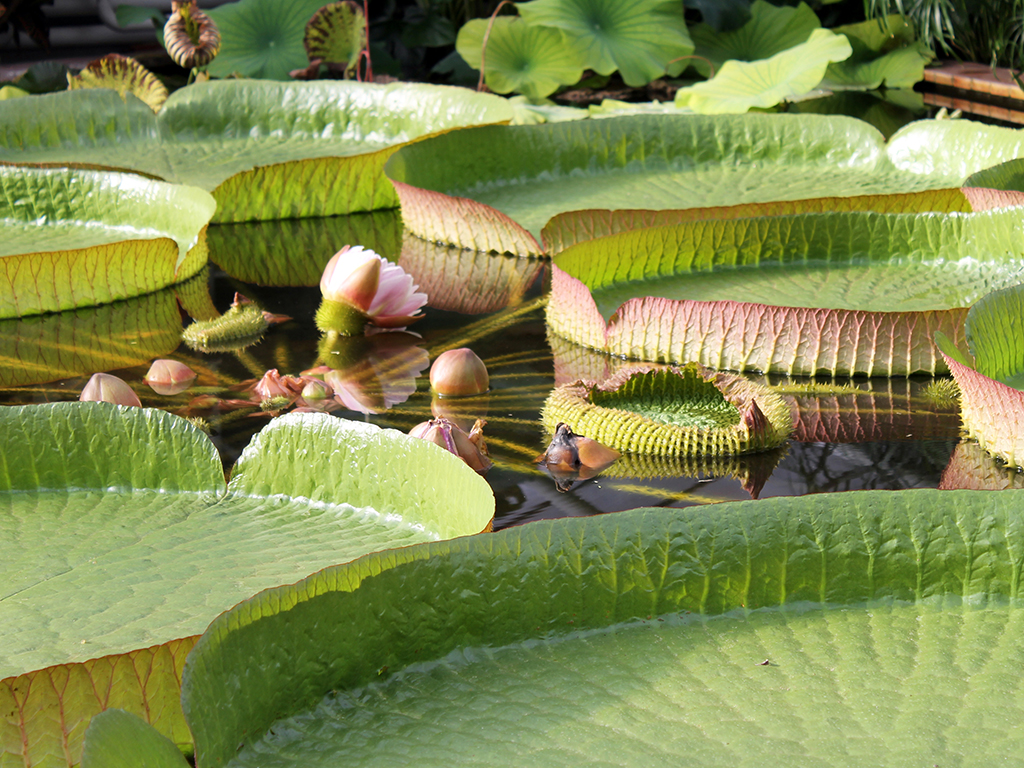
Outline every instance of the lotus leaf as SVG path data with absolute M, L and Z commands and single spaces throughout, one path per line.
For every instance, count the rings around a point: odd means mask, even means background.
M 531 25 L 519 18 L 497 17 L 493 21 L 484 52 L 484 37 L 490 21 L 483 19 L 472 20 L 460 29 L 456 44 L 458 52 L 471 67 L 479 70 L 483 61 L 486 68 L 485 81 L 489 88 L 498 93 L 520 92 L 532 100 L 543 99 L 561 86 L 576 83 L 582 75 L 583 67 L 576 49 L 560 29 Z
M 551 330 L 577 343 L 635 359 L 681 363 L 695 361 L 718 369 L 755 370 L 793 374 L 868 375 L 884 376 L 945 372 L 943 361 L 929 341 L 937 330 L 958 339 L 967 308 L 987 291 L 1020 282 L 1020 193 L 968 190 L 934 199 L 952 212 L 899 214 L 858 211 L 697 220 L 630 231 L 579 243 L 555 256 L 548 322 Z M 960 213 L 965 203 L 974 213 Z
M 677 209 L 834 196 L 875 195 L 959 186 L 969 174 L 1024 154 L 1024 138 L 1015 130 L 948 120 L 919 122 L 902 129 L 886 144 L 879 133 L 861 121 L 841 117 L 754 114 L 739 116 L 639 115 L 543 125 L 478 127 L 436 137 L 405 147 L 394 154 L 385 170 L 400 196 L 405 227 L 425 239 L 483 251 L 509 252 L 524 255 L 543 253 L 536 238 L 549 218 L 565 211 L 620 208 Z
M 818 17 L 806 3 L 801 2 L 795 7 L 779 7 L 763 0 L 755 0 L 749 7 L 749 18 L 742 26 L 726 31 L 718 31 L 708 24 L 697 24 L 691 30 L 696 59 L 688 63 L 706 77 L 712 77 L 712 65 L 716 71 L 727 61 L 753 61 L 770 58 L 784 51 L 806 42 L 812 33 L 821 27 Z
M 130 95 L 124 100 L 109 90 L 70 91 L 0 104 L 0 161 L 23 163 L 68 163 L 124 169 L 206 189 L 217 199 L 216 222 L 329 215 L 395 207 L 398 199 L 381 171 L 385 162 L 399 144 L 462 125 L 510 121 L 514 110 L 500 97 L 451 87 L 400 83 L 384 85 L 334 81 L 300 83 L 230 80 L 195 84 L 174 92 L 158 115 Z
M 293 581 L 318 569 L 385 547 L 481 531 L 493 514 L 493 497 L 485 482 L 449 453 L 399 433 L 320 415 L 288 415 L 275 420 L 244 451 L 227 486 L 216 449 L 204 434 L 182 419 L 164 412 L 94 403 L 65 403 L 0 409 L 0 429 L 5 437 L 0 454 L 0 580 L 5 586 L 0 607 L 0 764 L 74 764 L 80 754 L 82 734 L 91 715 L 110 705 L 147 717 L 176 742 L 189 740 L 176 705 L 182 658 L 213 616 L 260 589 Z
M 0 229 L 4 233 L 0 250 L 0 318 L 11 318 L 107 303 L 143 294 L 180 282 L 202 270 L 207 262 L 205 230 L 216 205 L 211 196 L 200 189 L 148 180 L 132 174 L 55 168 L 41 169 L 0 166 L 0 186 L 4 195 L 0 207 Z
M 628 366 L 604 382 L 579 381 L 557 388 L 545 403 L 541 421 L 551 432 L 562 421 L 574 432 L 589 437 L 621 452 L 667 456 L 719 456 L 763 451 L 784 443 L 792 428 L 792 419 L 786 402 L 767 388 L 733 374 L 717 374 L 693 363 L 684 367 Z
M 964 335 L 973 360 L 945 335 L 936 333 L 936 341 L 959 388 L 963 425 L 970 437 L 977 440 L 982 448 L 1012 466 L 1024 467 L 1024 343 L 1024 284 L 989 293 L 972 306 L 965 319 Z
M 303 42 L 308 58 L 312 61 L 319 59 L 327 63 L 340 64 L 347 78 L 355 72 L 362 49 L 365 43 L 366 23 L 362 8 L 351 0 L 342 0 L 327 5 L 315 12 L 306 25 Z
M 852 47 L 852 54 L 847 60 L 830 65 L 821 86 L 831 89 L 875 89 L 884 86 L 891 89 L 911 88 L 923 78 L 924 67 L 934 58 L 934 54 L 925 42 L 916 40 L 912 23 L 895 14 L 885 17 L 834 28 L 833 32 L 846 35 Z
M 700 114 L 739 114 L 754 108 L 768 108 L 806 93 L 818 86 L 830 63 L 844 60 L 850 56 L 852 49 L 846 38 L 823 29 L 815 29 L 805 42 L 766 59 L 752 62 L 728 61 L 712 79 L 677 91 L 675 101 L 676 106 L 686 107 Z
M 625 3 L 614 0 L 533 0 L 515 4 L 521 16 L 530 25 L 554 27 L 566 32 L 571 47 L 584 53 L 582 65 L 604 75 L 609 75 L 618 70 L 624 82 L 631 86 L 641 86 L 665 74 L 677 75 L 686 65 L 676 60 L 691 53 L 693 48 L 679 3 L 663 0 L 635 0 Z
M 1009 724 L 1021 719 L 1020 566 L 1024 551 L 1024 502 L 1020 493 L 917 490 L 897 493 L 871 491 L 677 509 L 660 508 L 586 518 L 538 522 L 486 536 L 383 552 L 256 596 L 215 620 L 186 663 L 183 686 L 184 708 L 196 738 L 198 766 L 374 765 L 404 762 L 413 750 L 420 765 L 483 764 L 580 765 L 614 756 L 618 765 L 686 764 L 734 766 L 774 756 L 779 763 L 845 766 L 977 759 L 990 765 L 1019 754 L 1020 736 Z
M 218 55 L 206 69 L 214 77 L 228 77 L 236 74 L 245 77 L 275 80 L 290 80 L 290 71 L 305 66 L 308 62 L 303 42 L 307 23 L 321 7 L 328 4 L 329 0 L 290 0 L 286 4 L 275 0 L 241 0 L 208 10 L 208 15 L 217 25 L 221 33 L 222 45 Z

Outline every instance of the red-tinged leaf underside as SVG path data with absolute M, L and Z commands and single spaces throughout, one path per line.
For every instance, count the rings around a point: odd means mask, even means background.
M 545 261 L 500 254 L 483 253 L 434 244 L 408 234 L 403 243 L 399 265 L 411 275 L 421 291 L 427 294 L 429 307 L 468 314 L 479 314 L 496 311 L 518 303 L 543 269 Z
M 1024 466 L 1024 393 L 980 373 L 947 355 L 942 354 L 959 388 L 961 413 L 964 428 L 970 438 L 976 439 L 982 448 L 1011 466 Z
M 172 239 L 131 240 L 79 249 L 13 255 L 0 258 L 0 318 L 21 317 L 107 303 L 152 292 L 185 280 L 201 271 L 207 265 L 207 251 L 204 228 L 196 245 L 189 250 L 184 261 L 175 269 L 179 251 L 178 245 Z
M 648 227 L 716 219 L 720 220 L 793 215 L 797 214 L 866 211 L 880 213 L 914 214 L 931 212 L 942 213 L 967 213 L 1024 204 L 1024 193 L 980 188 L 954 188 L 893 195 L 860 195 L 848 197 L 825 197 L 791 201 L 782 201 L 672 210 L 586 210 L 561 213 L 552 218 L 542 230 L 542 242 L 547 253 L 552 256 L 579 242 L 622 232 Z
M 962 344 L 967 308 L 907 313 L 777 307 L 730 301 L 675 301 L 657 298 L 629 299 L 606 324 L 586 285 L 554 265 L 547 319 L 552 331 L 586 347 L 634 359 L 676 363 L 695 361 L 712 368 L 802 374 L 901 376 L 917 372 L 945 372 L 945 366 L 930 340 L 938 330 Z
M 191 744 L 191 736 L 185 723 L 179 702 L 182 670 L 185 658 L 198 638 L 193 636 L 149 648 L 79 663 L 54 666 L 0 681 L 0 768 L 63 768 L 78 765 L 85 731 L 93 715 L 113 706 L 140 716 L 177 744 Z
M 400 201 L 405 225 L 409 231 L 429 241 L 454 244 L 462 248 L 486 252 L 508 253 L 524 256 L 538 256 L 544 251 L 533 235 L 508 216 L 492 207 L 465 197 L 456 197 L 392 180 Z

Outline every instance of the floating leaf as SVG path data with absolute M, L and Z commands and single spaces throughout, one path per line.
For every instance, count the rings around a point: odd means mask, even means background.
M 972 306 L 966 317 L 964 332 L 973 360 L 967 357 L 946 335 L 936 334 L 936 341 L 960 390 L 961 412 L 964 427 L 970 437 L 977 440 L 982 448 L 1012 466 L 1024 466 L 1024 366 L 1024 285 L 1015 285 L 988 294 Z
M 969 174 L 1024 154 L 1024 139 L 1020 131 L 963 121 L 920 121 L 902 129 L 886 144 L 878 132 L 858 119 L 811 115 L 749 115 L 737 116 L 643 115 L 541 125 L 479 127 L 430 138 L 397 151 L 386 169 L 400 197 L 405 227 L 422 238 L 473 249 L 530 255 L 544 252 L 536 240 L 544 224 L 559 212 L 603 208 L 677 209 L 823 197 L 902 193 L 961 185 Z
M 488 87 L 497 93 L 519 92 L 534 100 L 543 99 L 561 86 L 576 83 L 582 77 L 583 67 L 576 49 L 562 31 L 554 28 L 528 24 L 523 19 L 514 17 L 498 17 L 493 20 L 485 51 L 483 47 L 489 20 L 481 19 L 471 20 L 460 29 L 456 44 L 457 51 L 470 66 L 479 70 L 483 61 L 486 67 L 485 80 Z
M 401 433 L 320 415 L 287 415 L 274 420 L 245 450 L 226 487 L 220 458 L 208 437 L 182 419 L 163 412 L 94 402 L 0 408 L 0 427 L 6 438 L 0 452 L 0 498 L 6 522 L 0 534 L 0 578 L 6 586 L 0 605 L 0 698 L 6 716 L 0 734 L 0 763 L 15 755 L 28 764 L 76 763 L 87 718 L 108 706 L 118 706 L 162 724 L 163 733 L 183 740 L 176 703 L 181 661 L 171 647 L 202 631 L 214 615 L 259 590 L 299 578 L 325 566 L 393 545 L 481 531 L 493 516 L 493 497 L 485 482 L 453 456 Z M 393 476 L 392 483 L 366 479 Z
M 582 52 L 582 66 L 595 70 L 598 74 L 609 75 L 618 70 L 625 83 L 631 86 L 642 86 L 666 73 L 677 75 L 686 65 L 673 61 L 691 53 L 693 48 L 679 3 L 662 0 L 635 0 L 625 3 L 614 0 L 534 0 L 515 4 L 522 18 L 530 26 L 555 27 L 565 32 L 571 48 Z
M 1021 614 L 1019 564 L 1024 545 L 1022 493 L 911 491 L 897 493 L 872 491 L 672 509 L 664 508 L 533 523 L 479 538 L 418 546 L 376 555 L 255 597 L 215 620 L 188 660 L 183 688 L 185 709 L 196 736 L 198 765 L 343 764 L 402 761 L 413 749 L 421 766 L 469 763 L 486 742 L 488 762 L 578 765 L 614 758 L 618 765 L 687 764 L 733 766 L 773 755 L 786 763 L 850 766 L 852 739 L 864 764 L 977 758 L 991 764 L 1016 756 L 1017 744 L 1001 724 L 1019 717 Z M 963 724 L 999 722 L 993 731 Z
M 144 720 L 126 711 L 114 708 L 106 710 L 93 717 L 86 733 L 85 747 L 80 768 L 188 768 L 188 763 L 174 743 L 162 735 Z
M 453 87 L 397 83 L 386 85 L 333 81 L 296 83 L 232 80 L 189 85 L 173 93 L 157 116 L 131 96 L 126 102 L 112 93 L 100 90 L 68 92 L 5 102 L 0 107 L 0 161 L 38 164 L 71 163 L 129 170 L 211 191 L 217 201 L 216 222 L 329 215 L 396 207 L 397 199 L 391 184 L 383 177 L 382 166 L 399 145 L 433 133 L 464 125 L 512 120 L 513 110 L 502 98 Z
M 622 452 L 660 456 L 715 456 L 759 452 L 784 443 L 792 428 L 789 408 L 783 399 L 766 388 L 735 375 L 714 373 L 694 363 L 681 368 L 634 365 L 623 368 L 603 382 L 579 381 L 558 388 L 547 398 L 542 415 L 543 424 L 551 432 L 559 422 L 567 424 L 571 430 Z
M 763 60 L 752 62 L 727 61 L 711 80 L 677 90 L 675 100 L 676 106 L 689 108 L 700 114 L 738 114 L 753 108 L 768 108 L 806 93 L 819 84 L 830 62 L 841 61 L 850 56 L 852 50 L 846 38 L 823 29 L 813 30 L 806 42 Z
M 20 317 L 111 302 L 154 291 L 193 276 L 207 265 L 204 231 L 216 205 L 210 195 L 196 188 L 147 180 L 132 174 L 54 168 L 36 169 L 5 166 L 0 167 L 0 188 L 4 189 L 0 209 L 0 230 L 4 235 L 0 251 L 0 318 Z
M 549 329 L 580 344 L 629 358 L 682 363 L 693 360 L 718 369 L 770 371 L 806 375 L 897 375 L 944 372 L 943 361 L 928 341 L 937 330 L 957 338 L 968 306 L 991 288 L 1020 282 L 1020 207 L 1005 208 L 1020 197 L 992 198 L 993 193 L 964 190 L 964 197 L 947 199 L 956 211 L 950 214 L 845 212 L 694 221 L 624 232 L 574 245 L 555 257 L 548 313 Z M 976 212 L 967 214 L 957 211 L 966 197 Z
M 90 63 L 77 75 L 68 74 L 68 90 L 88 88 L 107 88 L 115 90 L 123 97 L 129 92 L 144 102 L 156 113 L 168 99 L 168 90 L 153 74 L 134 59 L 117 54 L 109 54 Z
M 365 44 L 366 22 L 362 8 L 352 0 L 342 0 L 324 6 L 315 12 L 305 27 L 303 45 L 310 61 L 320 60 L 328 64 L 340 65 L 347 78 L 354 74 L 362 49 Z

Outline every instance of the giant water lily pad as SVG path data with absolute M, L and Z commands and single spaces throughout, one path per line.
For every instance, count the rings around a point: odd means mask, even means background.
M 628 231 L 576 244 L 555 257 L 547 323 L 554 332 L 585 346 L 636 359 L 680 363 L 694 361 L 719 369 L 754 370 L 792 374 L 867 375 L 886 376 L 944 372 L 946 367 L 929 340 L 937 330 L 958 339 L 967 308 L 988 291 L 1020 282 L 1021 225 L 1019 193 L 966 190 L 933 197 L 933 212 L 900 214 L 865 211 L 772 215 L 748 218 L 713 217 Z
M 681 368 L 664 368 L 648 365 L 626 367 L 604 382 L 578 381 L 557 388 L 546 401 L 542 415 L 544 426 L 552 433 L 560 422 L 567 424 L 573 432 L 596 440 L 618 451 L 659 456 L 721 456 L 762 451 L 783 444 L 793 427 L 788 405 L 783 399 L 764 387 L 732 374 L 718 374 L 692 364 Z
M 614 756 L 616 765 L 687 764 L 732 766 L 761 761 L 767 752 L 785 763 L 842 766 L 974 758 L 991 764 L 1018 754 L 1021 710 L 1020 579 L 1024 534 L 1021 493 L 914 491 L 840 494 L 676 509 L 637 510 L 616 515 L 533 523 L 481 538 L 417 546 L 374 555 L 248 600 L 214 622 L 187 661 L 183 689 L 184 708 L 197 741 L 197 767 L 368 765 L 402 762 L 412 751 L 421 765 L 472 764 L 485 743 L 487 764 L 580 765 Z
M 193 187 L 151 181 L 132 174 L 55 168 L 43 169 L 0 167 L 0 188 L 4 189 L 0 210 L 0 318 L 10 318 L 108 303 L 161 289 L 197 274 L 207 263 L 205 231 L 216 204 L 208 193 Z
M 396 207 L 397 197 L 380 169 L 399 145 L 455 127 L 512 120 L 512 109 L 503 98 L 452 87 L 397 83 L 388 85 L 331 81 L 302 83 L 232 80 L 195 84 L 175 92 L 156 116 L 141 101 L 106 90 L 71 91 L 42 96 L 23 107 L 14 107 L 18 99 L 0 104 L 0 162 L 81 164 L 135 171 L 173 182 L 197 186 L 212 193 L 217 201 L 216 222 L 329 215 Z
M 4 765 L 15 756 L 29 764 L 72 765 L 80 754 L 82 734 L 90 716 L 106 706 L 123 706 L 156 722 L 160 730 L 179 741 L 187 739 L 176 702 L 182 657 L 214 616 L 257 591 L 301 578 L 320 568 L 386 547 L 479 532 L 493 516 L 493 497 L 486 483 L 451 454 L 399 433 L 320 415 L 290 415 L 271 422 L 243 453 L 227 486 L 216 448 L 200 430 L 169 413 L 97 403 L 3 408 L 0 418 L 5 439 L 0 454 L 0 581 L 5 585 L 0 602 L 0 759 Z
M 1024 285 L 1016 285 L 986 295 L 966 315 L 964 333 L 971 356 L 963 354 L 962 347 L 943 334 L 936 334 L 936 341 L 959 388 L 963 423 L 968 435 L 979 442 L 982 448 L 1012 466 L 1024 467 Z
M 481 250 L 505 251 L 525 255 L 543 252 L 536 239 L 545 223 L 560 212 L 599 208 L 677 209 L 810 198 L 897 193 L 957 186 L 971 173 L 1024 154 L 1024 139 L 1018 131 L 953 121 L 924 121 L 908 125 L 885 144 L 880 133 L 860 121 L 843 117 L 755 114 L 738 116 L 641 115 L 543 125 L 477 127 L 428 139 L 397 151 L 385 168 L 400 196 L 406 228 L 426 239 Z

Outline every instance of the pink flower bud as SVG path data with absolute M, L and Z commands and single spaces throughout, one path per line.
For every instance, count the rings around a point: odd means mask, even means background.
M 469 435 L 456 425 L 446 419 L 440 418 L 421 423 L 408 432 L 412 436 L 432 442 L 459 457 L 472 469 L 481 474 L 485 473 L 493 464 L 486 454 L 482 433 L 483 421 L 478 421 Z
M 433 363 L 430 373 L 430 382 L 433 389 L 441 396 L 465 396 L 482 394 L 489 389 L 489 377 L 485 364 L 473 351 L 467 348 L 444 351 Z
M 155 360 L 143 380 L 158 394 L 167 396 L 178 394 L 188 389 L 196 379 L 197 375 L 190 367 L 178 361 L 167 359 Z
M 94 373 L 80 394 L 80 401 L 98 401 L 112 403 L 119 405 L 141 407 L 141 402 L 138 397 L 128 384 L 118 377 L 104 373 Z

